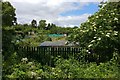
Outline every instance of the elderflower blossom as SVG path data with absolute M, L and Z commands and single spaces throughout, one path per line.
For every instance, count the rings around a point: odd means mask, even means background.
M 96 38 L 98 37 L 94 37 L 94 39 Z
M 107 19 L 102 19 L 105 20 Z
M 117 19 L 119 18 L 114 18 L 115 21 L 119 20 Z
M 89 52 L 89 50 L 86 50 L 86 52 Z
M 109 22 L 111 23 L 113 21 L 110 20 Z
M 40 80 L 41 78 L 42 77 L 37 77 L 37 80 Z
M 110 37 L 110 33 L 107 33 L 106 36 L 109 37 Z
M 91 43 L 96 41 L 94 40 L 92 40 Z
M 117 35 L 118 33 L 118 31 L 114 31 L 114 35 Z
M 32 77 L 33 76 L 36 76 L 36 73 L 35 72 L 31 72 Z
M 32 65 L 34 63 L 32 62 L 28 62 L 28 65 Z
M 96 18 L 99 18 L 97 15 Z
M 96 31 L 96 29 L 93 30 Z
M 29 60 L 26 58 L 22 58 L 21 61 L 23 62 L 27 62 Z
M 103 16 L 101 14 L 98 16 Z
M 94 44 L 90 44 L 90 45 L 87 46 L 89 47 L 94 46 L 92 45 Z
M 92 52 L 87 52 L 90 54 Z
M 101 40 L 101 38 L 96 39 L 99 40 Z
M 114 11 L 112 14 L 115 15 Z

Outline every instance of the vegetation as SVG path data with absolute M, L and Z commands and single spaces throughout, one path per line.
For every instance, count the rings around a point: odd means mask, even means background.
M 108 2 L 100 4 L 100 8 L 98 12 L 91 16 L 89 18 L 85 23 L 81 24 L 80 28 L 74 27 L 74 29 L 69 27 L 67 28 L 59 27 L 52 23 L 52 24 L 47 25 L 48 27 L 46 28 L 45 20 L 41 20 L 40 23 L 43 23 L 37 27 L 35 19 L 34 22 L 33 20 L 31 25 L 24 24 L 24 25 L 19 24 L 15 25 L 11 23 L 15 20 L 14 19 L 15 17 L 15 8 L 8 2 L 2 2 L 4 8 L 2 9 L 3 15 L 1 16 L 5 16 L 4 11 L 8 15 L 14 14 L 13 15 L 10 19 L 9 16 L 3 17 L 3 26 L 2 29 L 3 35 L 2 33 L 3 38 L 2 40 L 3 48 L 2 46 L 3 52 L 3 71 L 2 69 L 3 76 L 2 76 L 4 80 L 14 80 L 18 79 L 23 80 L 31 80 L 48 79 L 52 78 L 57 79 L 69 78 L 71 79 L 76 78 L 74 79 L 81 78 L 114 78 L 119 79 L 120 77 L 120 42 L 120 25 L 120 13 L 120 2 Z M 24 52 L 19 50 L 20 51 L 15 51 L 15 46 L 19 45 L 20 46 L 37 46 L 42 42 L 48 40 L 52 40 L 46 35 L 51 33 L 68 34 L 68 38 L 67 39 L 72 42 L 79 42 L 79 47 L 81 48 L 81 52 L 77 54 L 77 56 L 70 55 L 68 59 L 66 59 L 61 56 L 54 56 L 50 55 L 44 59 L 44 63 L 48 63 L 47 59 L 52 58 L 52 62 L 51 60 L 48 61 L 52 64 L 43 64 L 42 63 L 36 56 L 35 60 L 35 55 L 30 57 Z M 6 22 L 4 22 L 4 20 L 8 20 L 10 23 Z M 55 65 L 50 65 L 53 64 Z
M 4 2 L 3 4 L 2 2 L 2 25 L 5 26 L 10 26 L 14 24 L 18 24 L 16 23 L 17 19 L 15 16 L 16 16 L 15 12 L 15 8 L 8 2 Z M 1 2 L 0 1 L 0 3 L 1 3 Z

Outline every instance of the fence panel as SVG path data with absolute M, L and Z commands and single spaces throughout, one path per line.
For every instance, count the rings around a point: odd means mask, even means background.
M 26 56 L 37 59 L 38 60 L 39 60 L 44 63 L 45 61 L 49 61 L 51 58 L 51 56 L 57 57 L 58 55 L 64 58 L 69 58 L 69 56 L 73 56 L 74 58 L 75 54 L 76 54 L 80 52 L 80 48 L 79 47 L 75 47 L 63 46 L 57 46 L 51 47 L 53 46 L 49 46 L 41 47 L 43 46 L 33 47 L 24 47 L 18 46 L 17 48 L 16 46 L 16 51 L 19 52 L 19 53 L 23 58 L 26 54 Z

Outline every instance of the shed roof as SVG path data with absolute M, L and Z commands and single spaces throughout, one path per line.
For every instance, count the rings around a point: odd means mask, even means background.
M 53 41 L 55 42 L 50 41 L 46 41 L 40 44 L 40 46 L 73 46 L 75 45 L 71 43 L 66 45 L 67 40 L 66 42 L 66 40 L 61 40 L 63 41 Z

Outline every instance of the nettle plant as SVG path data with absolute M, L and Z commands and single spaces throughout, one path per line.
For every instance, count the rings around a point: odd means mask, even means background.
M 107 60 L 106 61 L 112 58 L 113 54 L 113 52 L 117 52 L 120 53 L 120 42 L 119 44 L 120 40 L 120 1 L 118 2 L 109 2 L 103 3 L 98 6 L 100 7 L 99 11 L 94 14 L 95 15 L 90 16 L 86 22 L 81 24 L 80 28 L 76 29 L 75 28 L 73 32 L 70 37 L 69 35 L 69 40 L 77 42 L 79 42 L 80 47 L 82 47 L 82 49 L 86 49 L 86 53 L 90 54 L 94 54 L 95 60 L 95 62 L 97 58 L 98 61 L 103 61 Z

